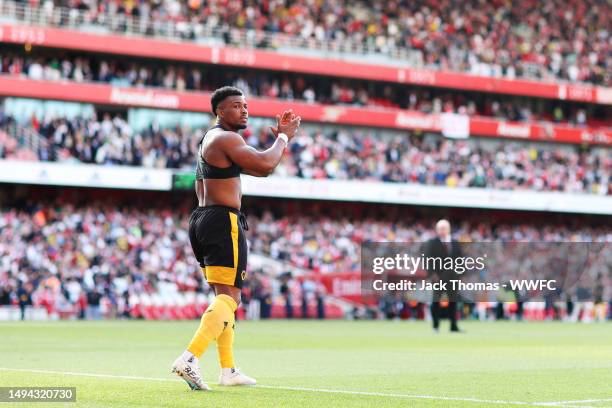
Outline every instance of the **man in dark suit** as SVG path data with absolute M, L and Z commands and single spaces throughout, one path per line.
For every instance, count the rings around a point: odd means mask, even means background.
M 457 323 L 457 292 L 453 290 L 449 281 L 452 279 L 457 279 L 459 275 L 452 270 L 447 270 L 437 266 L 440 265 L 433 265 L 428 271 L 429 278 L 433 282 L 446 282 L 446 290 L 434 290 L 431 308 L 431 312 L 434 331 L 439 332 L 439 322 L 441 313 L 440 302 L 443 294 L 446 293 L 448 300 L 448 311 L 451 324 L 450 332 L 460 332 Z M 431 239 L 426 243 L 425 248 L 424 255 L 429 258 L 442 258 L 442 265 L 445 258 L 457 258 L 462 256 L 460 245 L 457 241 L 452 239 L 450 223 L 447 220 L 443 219 L 438 221 L 435 228 L 437 237 Z

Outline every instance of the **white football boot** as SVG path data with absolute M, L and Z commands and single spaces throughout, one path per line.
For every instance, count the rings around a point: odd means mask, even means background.
M 200 370 L 198 359 L 194 356 L 187 359 L 181 356 L 174 361 L 172 368 L 172 372 L 182 378 L 189 386 L 193 390 L 199 390 L 210 391 L 211 389 L 203 380 Z
M 254 385 L 258 382 L 254 379 L 244 374 L 237 368 L 223 368 L 220 375 L 219 380 L 219 385 L 226 386 L 249 385 Z

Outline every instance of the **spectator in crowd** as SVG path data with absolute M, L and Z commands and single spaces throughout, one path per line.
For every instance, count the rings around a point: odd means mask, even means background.
M 290 319 L 293 318 L 293 297 L 291 291 L 290 284 L 292 277 L 290 272 L 285 272 L 279 277 L 280 281 L 280 292 L 284 300 L 285 308 L 285 312 L 286 318 Z
M 319 285 L 315 293 L 316 298 L 317 312 L 317 318 L 320 319 L 325 319 L 325 289 L 323 285 Z
M 100 302 L 104 294 L 104 292 L 100 286 L 101 285 L 97 285 L 87 291 L 87 310 L 86 315 L 88 320 L 100 320 L 102 316 L 100 308 Z
M 11 286 L 7 285 L 6 286 L 2 285 L 0 287 L 0 306 L 7 306 L 12 305 L 14 300 L 13 297 L 13 289 Z
M 24 284 L 23 282 L 19 281 L 17 288 L 17 295 L 20 312 L 20 319 L 25 321 L 27 308 L 32 305 L 32 284 L 28 282 Z

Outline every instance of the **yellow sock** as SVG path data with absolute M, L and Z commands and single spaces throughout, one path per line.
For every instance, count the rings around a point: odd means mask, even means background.
M 232 316 L 230 321 L 217 340 L 217 347 L 219 359 L 220 364 L 221 368 L 231 368 L 235 367 L 234 361 L 233 350 L 234 332 L 235 318 L 232 312 Z
M 207 348 L 210 342 L 218 338 L 227 326 L 231 327 L 234 319 L 234 312 L 237 307 L 236 303 L 229 295 L 219 294 L 215 299 L 211 305 L 207 308 L 202 317 L 200 325 L 187 348 L 188 351 L 192 353 L 199 359 Z

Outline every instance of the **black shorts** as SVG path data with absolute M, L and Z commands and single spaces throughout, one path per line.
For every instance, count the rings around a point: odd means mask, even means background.
M 247 243 L 244 230 L 248 228 L 245 217 L 235 208 L 217 205 L 196 208 L 191 215 L 189 223 L 189 232 L 190 240 L 194 254 L 202 269 L 209 284 L 216 283 L 230 285 L 240 288 L 247 277 L 246 267 L 247 263 Z

